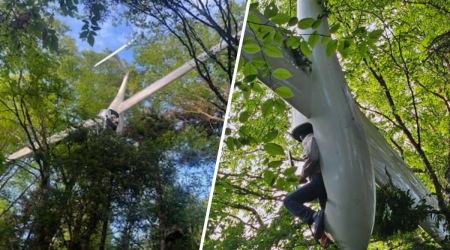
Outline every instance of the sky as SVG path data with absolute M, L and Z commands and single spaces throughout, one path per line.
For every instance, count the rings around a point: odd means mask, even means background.
M 56 18 L 68 25 L 71 31 L 66 34 L 71 37 L 75 40 L 75 41 L 79 51 L 88 50 L 93 50 L 97 52 L 101 52 L 107 49 L 113 51 L 117 49 L 132 39 L 133 27 L 122 24 L 115 26 L 112 18 L 108 18 L 105 22 L 99 23 L 101 28 L 101 29 L 97 31 L 97 35 L 95 38 L 95 43 L 92 48 L 87 41 L 83 41 L 79 36 L 82 30 L 81 29 L 84 23 L 80 20 L 66 16 L 56 15 Z M 118 54 L 130 64 L 133 60 L 133 49 L 129 47 Z

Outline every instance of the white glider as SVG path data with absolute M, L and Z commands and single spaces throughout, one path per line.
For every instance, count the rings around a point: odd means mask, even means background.
M 95 67 L 115 56 L 121 68 L 125 73 L 122 83 L 116 96 L 107 109 L 100 111 L 99 116 L 95 119 L 91 119 L 86 121 L 81 124 L 82 127 L 90 127 L 104 122 L 116 113 L 119 114 L 117 127 L 117 131 L 120 132 L 123 126 L 123 116 L 120 114 L 126 111 L 160 89 L 181 77 L 196 67 L 195 60 L 193 59 L 187 62 L 181 66 L 137 93 L 126 100 L 125 99 L 125 95 L 129 74 L 130 72 L 126 70 L 124 64 L 117 54 L 124 49 L 132 44 L 137 39 L 135 38 L 130 41 L 103 59 L 94 66 Z M 214 54 L 219 52 L 228 47 L 227 41 L 223 41 L 210 49 L 209 53 L 204 52 L 197 57 L 197 60 L 204 62 L 209 58 L 209 54 Z M 25 147 L 8 156 L 6 161 L 10 161 L 24 157 L 32 153 L 32 151 L 29 147 Z M 50 136 L 47 141 L 50 144 L 60 141 L 68 135 L 70 131 L 72 131 L 76 128 L 69 128 L 57 134 Z M 38 148 L 37 142 L 34 147 Z

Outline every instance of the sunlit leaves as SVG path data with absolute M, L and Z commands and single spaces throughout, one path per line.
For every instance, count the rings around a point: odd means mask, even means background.
M 282 80 L 290 78 L 292 76 L 290 72 L 287 70 L 283 68 L 279 68 L 273 71 L 273 75 L 278 79 L 281 79 Z
M 312 51 L 310 49 L 307 42 L 306 41 L 302 41 L 300 44 L 300 48 L 303 54 L 304 54 L 309 57 L 312 55 Z
M 282 161 L 271 161 L 273 162 L 269 162 L 268 165 L 270 168 L 276 168 L 280 167 L 283 163 Z
M 266 152 L 272 155 L 284 155 L 284 149 L 280 145 L 273 143 L 267 143 L 264 146 L 264 150 L 265 148 Z
M 328 43 L 330 40 L 331 42 L 331 37 L 329 36 L 323 36 L 322 39 L 321 44 L 324 45 Z
M 278 9 L 276 5 L 273 3 L 270 4 L 266 7 L 264 11 L 264 15 L 266 18 L 270 18 L 274 16 L 278 13 Z
M 288 107 L 285 102 L 281 99 L 278 99 L 274 101 L 273 105 L 276 111 L 280 113 L 283 113 L 286 109 L 287 111 Z
M 298 23 L 298 27 L 301 29 L 307 29 L 311 28 L 311 27 L 316 20 L 317 19 L 311 18 L 303 18 L 305 19 L 301 19 Z
M 249 9 L 250 11 L 256 9 L 259 5 L 259 3 L 255 2 L 257 3 L 251 3 L 249 7 Z
M 338 45 L 338 41 L 336 40 L 331 40 L 328 44 L 326 50 L 326 54 L 328 57 L 335 53 L 336 50 Z
M 330 33 L 332 33 L 332 34 L 338 31 L 340 27 L 340 24 L 338 23 L 334 25 L 330 28 Z
M 277 14 L 271 18 L 269 19 L 275 24 L 285 24 L 289 21 L 291 17 L 288 15 L 283 13 L 279 13 Z
M 244 67 L 243 72 L 245 76 L 250 76 L 257 75 L 258 72 L 256 67 L 251 63 L 246 63 Z
M 316 31 L 314 33 L 309 36 L 308 42 L 312 49 L 313 48 L 314 48 L 317 43 L 319 40 L 319 36 Z
M 378 40 L 382 34 L 383 32 L 384 31 L 380 29 L 376 29 L 378 30 L 375 30 L 369 33 L 369 35 L 368 35 L 370 39 Z
M 275 57 L 282 58 L 283 56 L 281 51 L 277 46 L 270 44 L 268 44 L 264 46 L 263 50 L 266 55 L 271 57 Z
M 243 49 L 245 53 L 253 54 L 259 52 L 261 49 L 259 45 L 255 43 L 251 42 L 249 43 L 248 43 L 244 45 L 243 45 L 242 49 Z
M 298 47 L 300 44 L 300 38 L 298 37 L 293 36 L 289 37 L 286 41 L 286 46 L 288 46 L 294 49 Z
M 260 21 L 259 17 L 252 13 L 249 13 L 247 17 L 247 22 L 254 23 L 260 23 Z
M 264 171 L 263 177 L 265 181 L 269 186 L 273 186 L 275 182 L 277 176 L 271 171 L 269 170 L 265 170 L 267 171 Z
M 274 100 L 270 99 L 266 101 L 262 104 L 262 113 L 263 117 L 268 117 L 271 113 L 273 109 L 274 105 L 273 101 Z
M 298 21 L 298 18 L 297 17 L 293 17 L 288 21 L 288 25 L 290 26 L 294 26 L 297 25 Z
M 260 69 L 264 68 L 267 64 L 265 60 L 262 58 L 255 57 L 250 60 L 250 64 L 251 62 L 256 68 Z
M 263 141 L 267 143 L 273 141 L 278 135 L 278 131 L 276 130 L 274 130 L 270 132 L 263 137 Z
M 251 114 L 249 112 L 245 111 L 243 112 L 242 112 L 239 118 L 239 121 L 243 123 L 247 122 L 247 121 L 249 118 Z
M 316 29 L 318 29 L 319 25 L 320 27 L 321 21 L 322 20 L 318 19 L 315 21 L 314 22 L 311 26 L 311 28 Z
M 292 98 L 294 95 L 291 89 L 285 86 L 282 86 L 277 88 L 276 87 L 275 91 L 280 97 L 285 98 Z
M 283 36 L 280 32 L 277 32 L 274 37 L 274 40 L 277 45 L 281 46 L 283 42 L 284 37 Z

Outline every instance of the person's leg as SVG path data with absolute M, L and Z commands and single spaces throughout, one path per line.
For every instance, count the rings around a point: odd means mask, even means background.
M 307 202 L 310 202 L 319 197 L 317 186 L 317 182 L 313 180 L 312 181 L 302 186 L 296 190 L 287 195 L 283 202 L 285 207 L 293 214 L 298 217 L 304 222 L 308 224 L 313 224 L 313 219 L 314 211 L 310 208 L 303 204 Z
M 319 199 L 320 209 L 322 209 L 318 212 L 318 216 L 315 219 L 315 230 L 314 237 L 317 241 L 318 240 L 320 239 L 321 243 L 326 243 L 326 236 L 324 233 L 324 210 L 326 206 L 327 200 L 327 195 L 323 179 L 321 174 L 317 174 L 319 175 L 314 176 L 313 180 L 317 183 L 316 185 Z
M 317 186 L 318 190 L 317 189 L 319 201 L 320 207 L 323 211 L 324 210 L 326 205 L 327 199 L 327 195 L 323 179 L 321 174 L 315 176 L 317 182 Z

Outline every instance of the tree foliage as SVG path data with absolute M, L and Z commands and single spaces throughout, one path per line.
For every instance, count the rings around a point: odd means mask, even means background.
M 106 108 L 116 94 L 122 75 L 120 68 L 111 60 L 94 69 L 93 65 L 109 52 L 78 51 L 74 41 L 64 34 L 69 28 L 54 18 L 55 13 L 75 17 L 83 22 L 80 37 L 92 45 L 97 32 L 106 18 L 116 14 L 111 10 L 117 1 L 8 1 L 0 3 L 0 47 L 0 163 L 0 249 L 198 249 L 206 206 L 224 115 L 227 98 L 238 40 L 235 35 L 243 15 L 242 7 L 233 3 L 215 3 L 222 9 L 212 15 L 209 6 L 203 6 L 203 20 L 216 24 L 214 29 L 204 28 L 194 16 L 178 10 L 177 14 L 185 15 L 169 25 L 160 22 L 140 23 L 146 36 L 135 49 L 135 63 L 125 65 L 131 72 L 127 98 L 217 43 L 226 36 L 229 47 L 227 51 L 198 64 L 198 72 L 191 72 L 168 88 L 124 113 L 126 128 L 122 137 L 100 127 L 84 128 L 79 124 L 84 120 L 95 118 L 101 108 Z M 18 160 L 6 162 L 6 156 L 27 145 L 33 154 Z M 167 31 L 186 21 L 189 26 L 182 38 Z M 69 128 L 71 132 L 67 138 L 55 144 L 49 141 L 50 137 Z M 139 9 L 126 8 L 128 21 L 139 23 Z M 168 3 L 154 1 L 159 9 L 170 11 Z M 184 39 L 196 39 L 191 47 L 183 43 Z
M 205 249 L 226 249 L 227 245 L 244 243 L 237 249 L 312 249 L 313 247 L 298 242 L 314 245 L 305 225 L 296 226 L 299 220 L 289 218 L 290 224 L 273 228 L 276 218 L 288 218 L 281 203 L 286 193 L 292 191 L 298 183 L 288 159 L 289 153 L 295 158 L 299 158 L 301 146 L 290 138 L 288 107 L 280 98 L 292 95 L 287 89 L 268 89 L 256 79 L 258 69 L 268 76 L 281 79 L 290 77 L 291 73 L 276 74 L 264 57 L 284 57 L 282 52 L 290 48 L 295 54 L 304 70 L 309 71 L 308 57 L 315 46 L 326 46 L 328 55 L 337 52 L 352 93 L 361 108 L 439 201 L 439 210 L 419 209 L 427 215 L 437 216 L 448 225 L 448 191 L 449 147 L 448 78 L 449 54 L 447 48 L 450 28 L 444 20 L 448 19 L 449 13 L 445 1 L 416 1 L 390 0 L 373 2 L 324 0 L 325 11 L 320 17 L 298 20 L 295 15 L 296 1 L 259 1 L 252 4 L 250 9 L 258 9 L 271 23 L 262 22 L 257 15 L 248 15 L 247 24 L 256 39 L 244 37 L 243 50 L 250 54 L 262 51 L 264 56 L 247 61 L 240 57 L 239 68 L 226 135 L 212 202 Z M 385 238 L 373 238 L 370 249 L 384 248 L 411 249 L 420 246 L 426 249 L 436 249 L 437 245 L 417 226 L 417 221 L 424 217 L 418 210 L 420 204 L 412 203 L 408 194 L 396 189 L 388 190 L 381 188 L 379 204 L 390 204 L 392 197 L 402 197 L 400 206 L 414 218 L 407 227 L 396 224 L 402 231 Z M 325 17 L 329 18 L 330 34 L 319 34 L 314 32 L 320 25 L 315 21 Z M 285 235 L 280 238 L 274 236 L 281 232 L 298 233 L 298 238 Z M 262 244 L 259 235 L 263 230 L 270 232 Z M 404 220 L 393 213 L 391 222 Z M 382 216 L 385 211 L 380 205 L 377 216 Z M 226 238 L 236 233 L 243 236 L 234 239 Z M 305 28 L 312 28 L 312 33 L 302 33 Z M 389 226 L 389 231 L 397 231 Z

